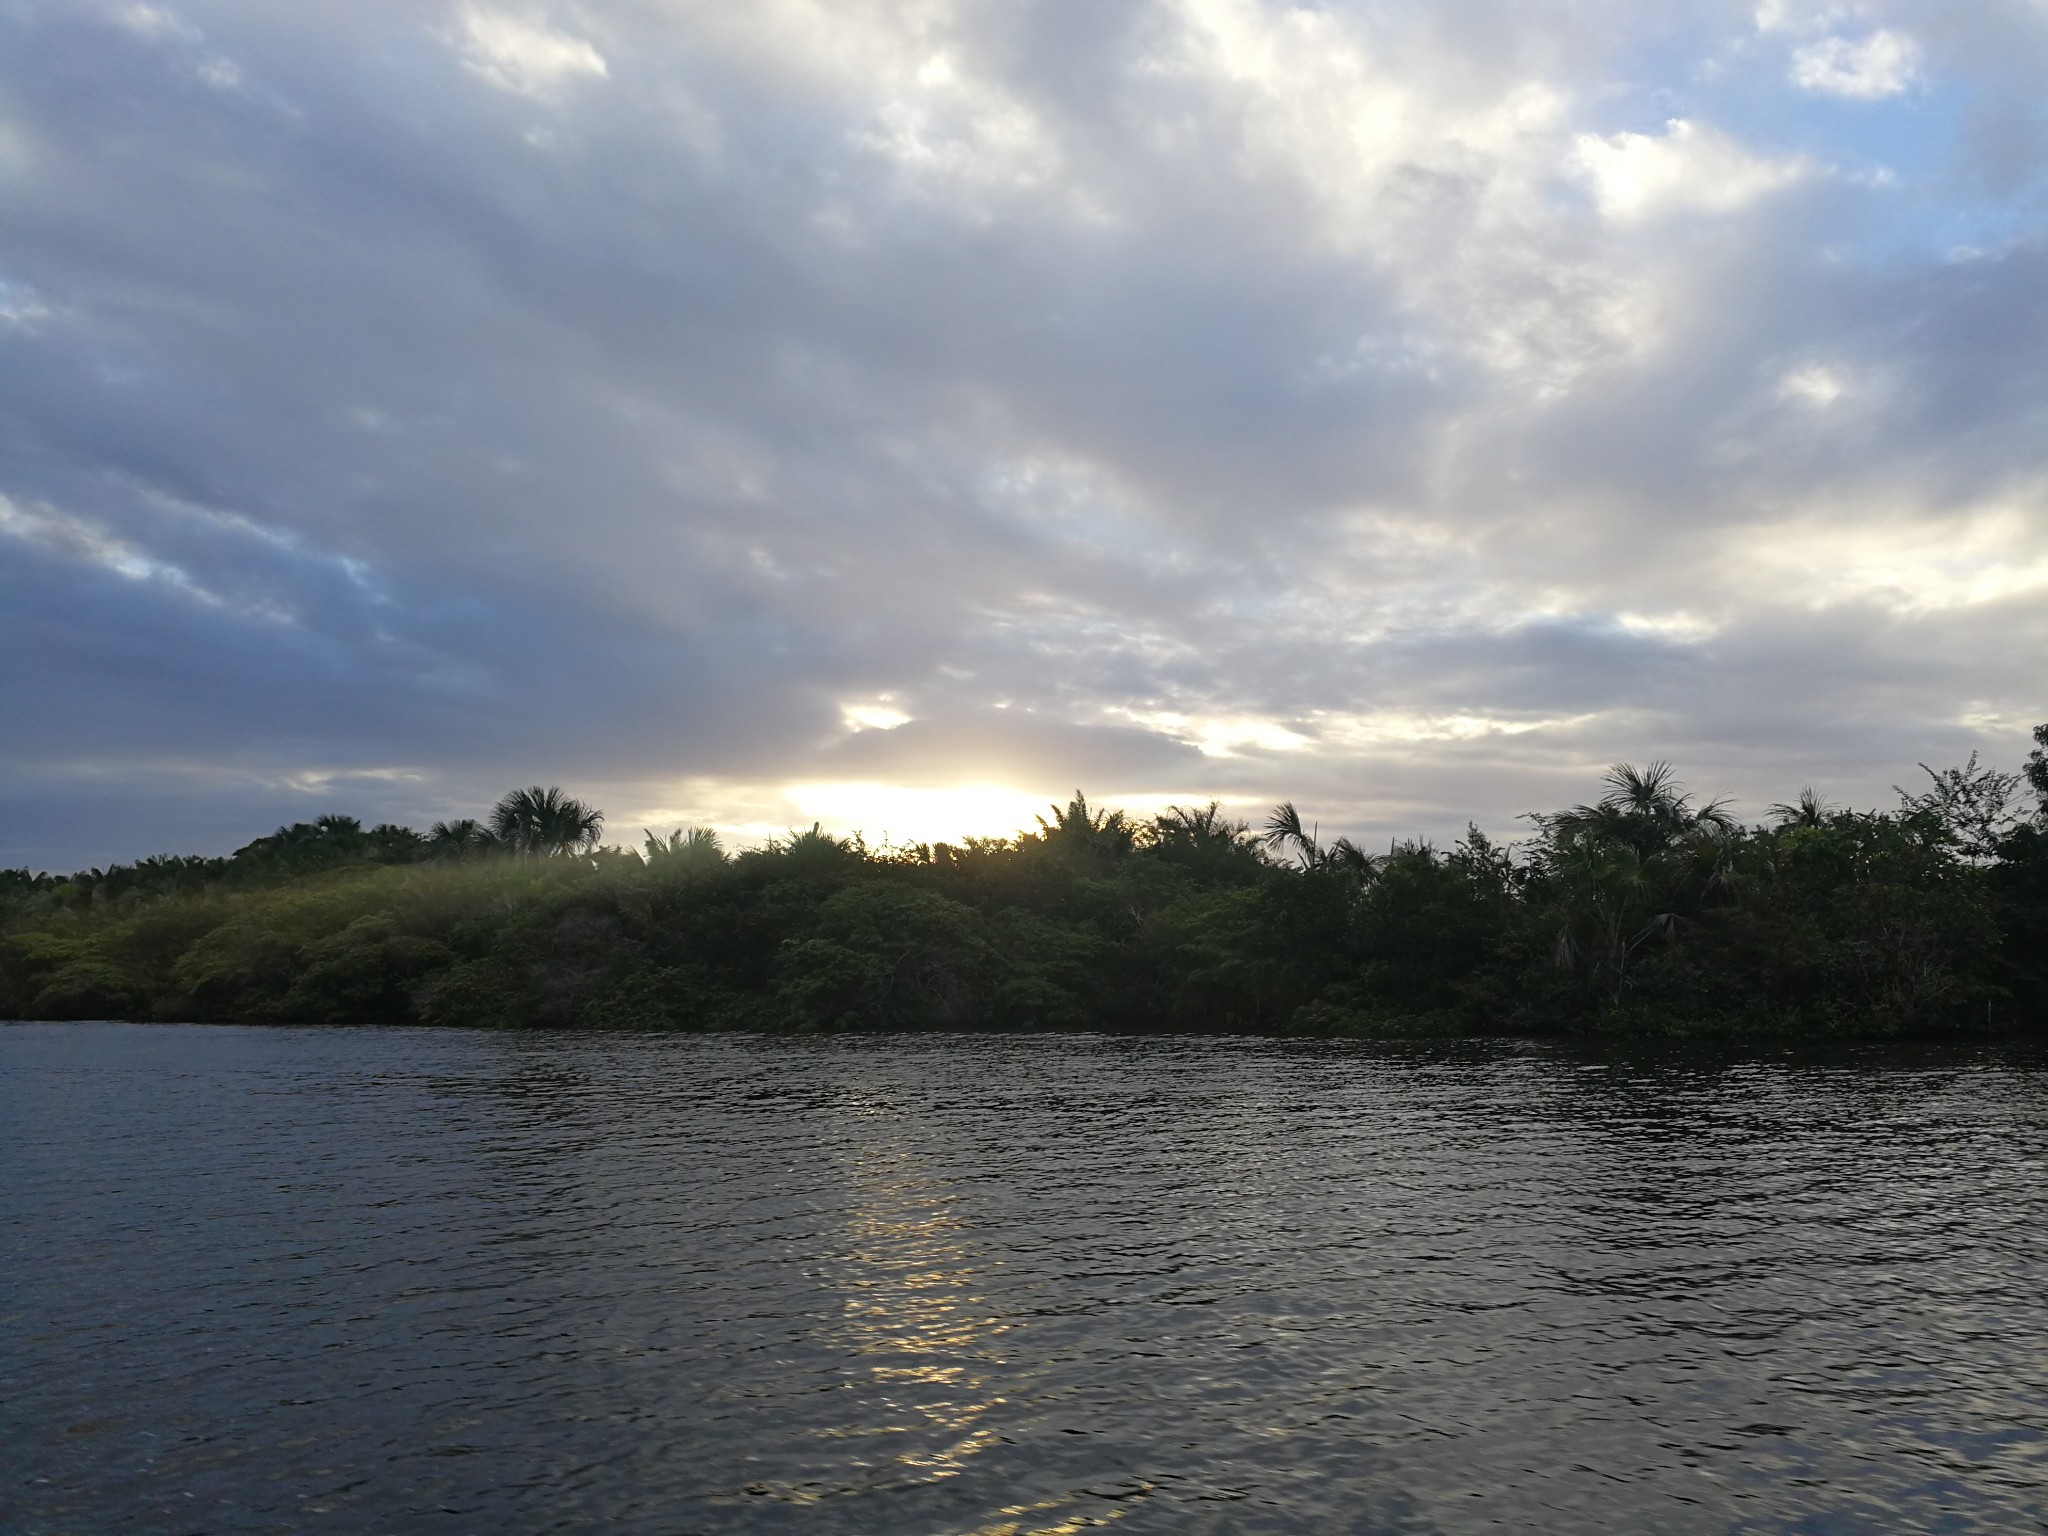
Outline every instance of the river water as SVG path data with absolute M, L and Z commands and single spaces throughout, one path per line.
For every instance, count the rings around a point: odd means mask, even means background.
M 773 1038 L 15 1024 L 0 1029 L 0 1528 L 15 1532 L 936 1532 L 2043 1531 L 2048 1513 L 2048 1069 L 1999 1054 L 1738 1065 L 1603 1059 L 1514 1044 L 1403 1048 L 1233 1040 L 1013 1037 Z

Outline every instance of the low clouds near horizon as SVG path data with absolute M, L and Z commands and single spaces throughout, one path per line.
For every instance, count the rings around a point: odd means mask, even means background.
M 323 810 L 416 822 L 476 811 L 513 784 L 560 783 L 606 807 L 615 834 L 696 821 L 755 836 L 801 821 L 909 837 L 1006 830 L 1073 787 L 1136 808 L 1220 797 L 1246 815 L 1285 796 L 1330 829 L 1443 838 L 1586 795 L 1602 763 L 1662 757 L 1753 815 L 1808 783 L 1857 805 L 1973 748 L 2013 765 L 2048 708 L 2048 109 L 2048 10 L 2030 0 L 1817 4 L 980 0 L 514 3 L 18 0 L 0 6 L 0 642 L 8 659 L 0 770 L 0 863 L 62 868 L 165 850 L 219 851 Z

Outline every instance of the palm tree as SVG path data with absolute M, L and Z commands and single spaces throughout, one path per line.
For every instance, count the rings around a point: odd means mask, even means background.
M 1602 776 L 1608 791 L 1591 805 L 1581 805 L 1562 812 L 1531 817 L 1560 847 L 1583 838 L 1624 842 L 1646 858 L 1699 835 L 1724 835 L 1738 827 L 1724 797 L 1695 808 L 1668 762 L 1658 761 L 1641 770 L 1628 763 L 1615 764 Z
M 1427 850 L 1427 845 L 1397 844 L 1391 847 L 1388 855 L 1369 854 L 1347 837 L 1340 836 L 1324 851 L 1322 867 L 1326 870 L 1367 882 L 1379 874 L 1390 858 Z
M 791 829 L 786 836 L 771 840 L 763 852 L 786 861 L 784 867 L 800 875 L 828 875 L 861 863 L 868 857 L 859 832 L 847 838 L 825 833 L 820 823 L 814 822 L 810 829 Z
M 1050 806 L 1054 818 L 1050 823 L 1042 816 L 1037 818 L 1041 838 L 1048 846 L 1103 855 L 1113 859 L 1130 853 L 1136 844 L 1138 828 L 1123 810 L 1103 811 L 1091 808 L 1079 789 L 1065 808 Z
M 1841 807 L 1825 798 L 1811 786 L 1804 786 L 1794 803 L 1777 803 L 1767 808 L 1780 829 L 1796 827 L 1824 827 L 1829 819 L 1840 812 Z
M 498 846 L 497 840 L 491 831 L 472 817 L 436 822 L 430 829 L 427 841 L 430 856 L 436 858 L 458 858 L 490 850 Z
M 1249 877 L 1266 862 L 1246 822 L 1227 817 L 1217 801 L 1201 807 L 1172 806 L 1146 820 L 1139 829 L 1139 840 L 1150 854 L 1210 879 L 1238 880 Z
M 1305 826 L 1299 812 L 1290 800 L 1274 808 L 1269 814 L 1259 841 L 1274 851 L 1291 852 L 1304 870 L 1312 870 L 1320 866 L 1323 856 L 1318 836 L 1319 826 Z
M 561 856 L 587 852 L 596 846 L 602 831 L 603 813 L 565 794 L 559 787 L 533 787 L 509 792 L 493 809 L 491 830 L 496 839 L 517 854 L 531 856 Z
M 1217 801 L 1213 800 L 1201 808 L 1171 806 L 1153 818 L 1149 833 L 1154 843 L 1183 843 L 1198 846 L 1237 847 L 1249 829 L 1246 823 L 1225 818 Z
M 1344 874 L 1360 879 L 1369 879 L 1378 871 L 1382 860 L 1363 851 L 1347 837 L 1340 837 L 1326 848 L 1319 840 L 1319 824 L 1306 826 L 1292 801 L 1277 806 L 1269 814 L 1258 842 L 1273 850 L 1291 852 L 1303 872 L 1322 872 Z
M 1667 762 L 1654 762 L 1644 769 L 1617 763 L 1602 778 L 1608 790 L 1595 803 L 1532 818 L 1546 836 L 1540 862 L 1562 900 L 1555 954 L 1560 967 L 1585 963 L 1608 984 L 1618 984 L 1632 954 L 1648 941 L 1671 939 L 1731 877 L 1729 850 L 1739 827 L 1724 798 L 1695 806 Z
M 705 868 L 726 863 L 726 856 L 716 831 L 705 826 L 674 830 L 664 838 L 645 829 L 644 860 L 651 866 L 685 869 Z

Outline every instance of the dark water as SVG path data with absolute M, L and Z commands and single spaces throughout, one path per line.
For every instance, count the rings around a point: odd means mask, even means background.
M 780 1040 L 90 1026 L 0 1027 L 0 1526 L 15 1532 L 473 1531 L 788 1532 L 2030 1531 L 2048 1529 L 2048 1072 L 1998 1056 L 1835 1066 L 1602 1063 L 1512 1046 L 1402 1050 L 1248 1042 L 1036 1038 Z

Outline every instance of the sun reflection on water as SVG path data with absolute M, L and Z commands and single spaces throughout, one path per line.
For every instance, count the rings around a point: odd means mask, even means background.
M 1012 1326 L 991 1306 L 982 1287 L 986 1260 L 948 1207 L 954 1197 L 943 1182 L 919 1166 L 911 1147 L 869 1144 L 850 1153 L 846 1169 L 851 1199 L 832 1283 L 845 1291 L 839 1338 L 859 1375 L 849 1383 L 859 1416 L 816 1434 L 825 1440 L 873 1442 L 887 1457 L 869 1465 L 892 1487 L 939 1484 L 971 1470 L 976 1459 L 1011 1442 L 996 1422 L 1009 1404 L 996 1383 L 1007 1363 L 1000 1341 Z M 1093 1502 L 1086 1514 L 1074 1508 L 1080 1489 L 993 1509 L 958 1528 L 964 1536 L 1052 1536 L 1098 1528 L 1121 1519 L 1128 1510 Z

